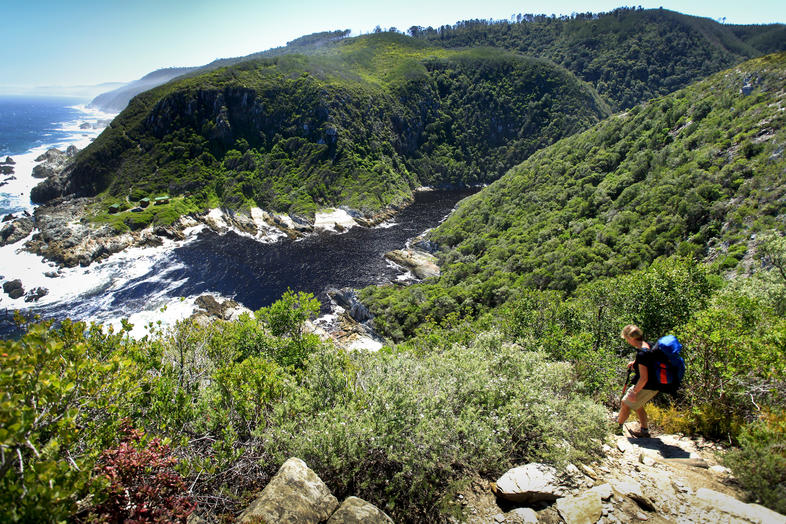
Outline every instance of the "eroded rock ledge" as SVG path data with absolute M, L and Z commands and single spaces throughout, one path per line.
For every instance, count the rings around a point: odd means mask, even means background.
M 202 225 L 220 234 L 232 231 L 252 236 L 261 241 L 272 242 L 285 237 L 295 239 L 319 231 L 343 232 L 355 226 L 372 227 L 390 218 L 408 204 L 393 205 L 372 215 L 364 215 L 356 211 L 344 208 L 327 210 L 317 213 L 313 221 L 304 217 L 271 213 L 257 208 L 239 211 L 224 209 L 212 209 L 205 213 L 183 216 L 169 226 L 150 226 L 140 230 L 117 233 L 111 226 L 100 226 L 88 221 L 89 208 L 95 201 L 89 198 L 61 198 L 37 207 L 32 220 L 24 217 L 4 225 L 0 231 L 0 245 L 17 242 L 34 231 L 32 238 L 25 245 L 25 249 L 65 267 L 86 266 L 130 247 L 162 246 L 164 239 L 184 240 L 188 229 Z

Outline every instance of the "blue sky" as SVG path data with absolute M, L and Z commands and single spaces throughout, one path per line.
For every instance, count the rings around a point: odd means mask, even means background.
M 68 86 L 131 81 L 161 67 L 203 65 L 217 58 L 240 56 L 282 45 L 298 36 L 324 30 L 351 29 L 354 34 L 368 33 L 377 25 L 404 30 L 413 25 L 437 26 L 471 18 L 506 19 L 516 13 L 568 14 L 572 12 L 607 11 L 624 4 L 620 2 L 557 0 L 542 2 L 499 0 L 454 0 L 450 2 L 402 0 L 380 3 L 363 0 L 290 0 L 286 1 L 244 0 L 200 0 L 182 1 L 160 0 L 0 0 L 3 25 L 0 49 L 0 93 L 25 92 L 36 86 Z M 786 11 L 781 0 L 758 0 L 754 2 L 700 0 L 691 2 L 638 2 L 645 8 L 660 7 L 715 19 L 726 18 L 727 23 L 786 23 Z

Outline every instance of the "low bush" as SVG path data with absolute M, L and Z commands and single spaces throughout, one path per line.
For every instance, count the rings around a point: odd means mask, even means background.
M 284 399 L 280 409 L 288 413 L 274 426 L 258 434 L 276 464 L 291 456 L 302 457 L 328 484 L 338 497 L 355 494 L 380 505 L 395 518 L 406 520 L 436 519 L 436 507 L 452 481 L 478 473 L 492 478 L 513 465 L 528 461 L 562 462 L 587 459 L 598 452 L 606 431 L 604 409 L 576 392 L 569 364 L 550 362 L 544 354 L 506 343 L 500 333 L 479 334 L 469 345 L 457 345 L 422 356 L 401 352 L 352 355 L 353 366 L 327 365 L 323 359 L 316 370 L 314 360 L 306 367 L 308 398 L 331 400 L 307 403 L 302 399 Z
M 745 427 L 739 435 L 739 448 L 729 452 L 723 460 L 743 486 L 759 502 L 780 513 L 786 513 L 786 412 L 781 411 L 767 414 L 758 421 Z
M 107 484 L 102 491 L 102 501 L 90 511 L 86 521 L 93 523 L 184 523 L 197 506 L 188 493 L 184 480 L 174 469 L 178 460 L 171 455 L 171 449 L 156 437 L 145 442 L 143 433 L 127 426 L 121 429 L 125 437 L 119 446 L 105 450 L 101 455 L 96 466 L 96 474 Z

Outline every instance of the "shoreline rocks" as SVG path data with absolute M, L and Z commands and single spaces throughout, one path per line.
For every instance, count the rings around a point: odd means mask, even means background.
M 10 298 L 15 299 L 22 297 L 25 292 L 21 280 L 15 279 L 16 280 L 8 281 L 3 283 L 3 290 Z
M 37 207 L 31 223 L 24 221 L 0 228 L 0 244 L 18 241 L 37 229 L 31 240 L 24 245 L 26 250 L 52 261 L 63 267 L 87 266 L 131 247 L 154 247 L 163 245 L 163 239 L 178 241 L 186 240 L 186 230 L 202 224 L 220 235 L 232 230 L 240 234 L 248 235 L 264 242 L 274 242 L 285 236 L 294 240 L 317 231 L 330 230 L 342 233 L 350 228 L 350 219 L 354 224 L 370 227 L 386 220 L 400 210 L 402 206 L 392 206 L 368 218 L 363 218 L 358 212 L 342 209 L 340 216 L 334 212 L 316 215 L 321 220 L 319 228 L 303 216 L 274 214 L 255 208 L 246 210 L 213 209 L 201 214 L 182 216 L 170 226 L 157 225 L 119 233 L 109 226 L 100 226 L 87 220 L 89 208 L 96 200 L 87 197 L 73 198 L 59 197 Z M 57 186 L 61 177 L 58 173 L 37 186 L 33 190 L 47 191 Z M 60 158 L 64 153 L 57 150 L 51 150 L 37 158 Z M 333 228 L 326 222 L 324 217 L 332 217 Z
M 4 224 L 0 228 L 0 246 L 3 246 L 15 243 L 29 236 L 34 227 L 33 217 L 25 216 L 7 221 L 5 220 L 11 215 L 7 215 L 3 220 Z

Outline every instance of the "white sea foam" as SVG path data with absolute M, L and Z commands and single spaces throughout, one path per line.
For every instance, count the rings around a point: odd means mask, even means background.
M 70 133 L 60 140 L 34 148 L 20 155 L 13 155 L 15 180 L 11 180 L 5 185 L 0 188 L 0 207 L 9 209 L 26 210 L 31 213 L 34 207 L 30 200 L 30 191 L 43 180 L 32 177 L 32 171 L 37 163 L 35 159 L 49 149 L 55 147 L 63 150 L 72 144 L 82 150 L 103 131 L 104 127 L 101 123 L 112 119 L 116 115 L 99 111 L 80 106 L 73 106 L 73 108 L 79 110 L 80 114 L 76 120 L 65 122 L 60 125 L 60 130 Z M 89 124 L 90 129 L 81 129 L 80 126 L 85 123 Z

